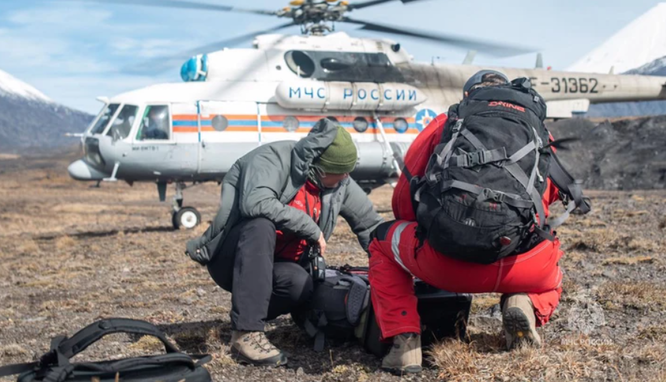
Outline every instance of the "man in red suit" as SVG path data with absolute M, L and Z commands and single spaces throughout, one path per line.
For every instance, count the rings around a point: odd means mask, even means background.
M 433 249 L 430 243 L 417 237 L 418 224 L 409 180 L 403 173 L 393 194 L 392 205 L 396 221 L 380 225 L 369 248 L 371 255 L 369 273 L 372 301 L 383 340 L 393 339 L 393 346 L 382 362 L 382 368 L 401 373 L 420 373 L 422 360 L 420 335 L 421 329 L 413 283 L 415 277 L 437 288 L 457 293 L 502 293 L 503 325 L 508 348 L 511 349 L 522 343 L 540 346 L 541 340 L 535 328 L 547 322 L 557 306 L 560 298 L 563 273 L 557 263 L 562 255 L 559 239 L 544 240 L 526 252 L 502 258 L 492 264 L 482 264 L 455 259 Z M 440 141 L 447 122 L 447 115 L 441 113 L 415 139 L 405 156 L 405 170 L 414 177 L 423 177 L 431 155 Z M 464 96 L 480 87 L 508 84 L 508 80 L 503 74 L 492 71 L 482 71 L 470 79 L 465 87 Z M 542 201 L 545 215 L 548 216 L 548 206 L 558 200 L 559 192 L 548 178 Z

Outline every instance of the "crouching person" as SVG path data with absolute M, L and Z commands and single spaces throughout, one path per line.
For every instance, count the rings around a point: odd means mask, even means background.
M 381 221 L 363 190 L 348 176 L 357 163 L 357 150 L 349 132 L 327 119 L 321 119 L 306 137 L 297 142 L 289 141 L 269 143 L 255 149 L 238 160 L 225 177 L 222 186 L 221 206 L 213 222 L 201 238 L 187 242 L 187 253 L 195 260 L 206 265 L 213 280 L 222 288 L 232 293 L 231 322 L 232 329 L 231 352 L 242 363 L 279 366 L 287 363 L 287 356 L 268 341 L 264 332 L 265 322 L 303 307 L 309 302 L 313 288 L 312 279 L 306 270 L 298 264 L 308 245 L 318 245 L 323 256 L 339 215 L 348 222 L 363 248 L 367 249 L 370 234 Z
M 394 192 L 392 204 L 396 221 L 379 225 L 369 249 L 371 297 L 383 339 L 393 339 L 393 346 L 382 362 L 382 368 L 402 373 L 421 371 L 420 321 L 413 285 L 414 276 L 439 289 L 462 293 L 503 293 L 501 304 L 506 345 L 510 349 L 522 344 L 541 346 L 541 340 L 536 328 L 549 320 L 559 302 L 563 275 L 558 262 L 563 253 L 552 230 L 564 219 L 546 220 L 549 216 L 548 206 L 564 194 L 558 189 L 575 190 L 564 197 L 570 212 L 576 205 L 585 211 L 580 191 L 554 157 L 553 143 L 543 123 L 546 113 L 546 105 L 525 78 L 510 82 L 502 73 L 482 70 L 465 84 L 463 101 L 451 107 L 447 115 L 440 115 L 421 132 L 406 153 L 404 171 Z

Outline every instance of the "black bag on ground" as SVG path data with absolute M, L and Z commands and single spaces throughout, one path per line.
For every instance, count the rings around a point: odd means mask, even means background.
M 127 382 L 159 382 L 211 382 L 210 373 L 201 365 L 211 360 L 209 355 L 189 355 L 179 352 L 177 348 L 167 340 L 164 334 L 152 324 L 142 321 L 119 318 L 113 318 L 96 322 L 78 332 L 70 338 L 63 336 L 55 337 L 51 343 L 51 350 L 45 354 L 36 362 L 0 367 L 0 377 L 19 373 L 18 382 L 43 381 L 47 382 L 82 381 L 90 382 L 92 379 L 100 382 L 122 381 Z M 127 333 L 152 336 L 158 338 L 165 346 L 166 354 L 123 359 L 110 361 L 70 363 L 70 359 L 104 336 L 113 333 Z
M 363 315 L 367 310 L 370 300 L 367 273 L 360 275 L 349 272 L 343 272 L 337 269 L 331 268 L 325 270 L 324 279 L 320 282 L 316 282 L 310 306 L 304 311 L 291 313 L 294 321 L 315 339 L 314 349 L 322 352 L 326 339 L 346 341 L 354 338 L 356 330 L 360 323 Z
M 383 356 L 389 345 L 380 341 L 380 332 L 371 303 L 367 267 L 353 267 L 346 265 L 339 268 L 330 268 L 326 270 L 326 277 L 323 282 L 316 284 L 311 305 L 304 311 L 291 313 L 294 321 L 315 339 L 315 351 L 323 350 L 326 340 L 341 341 L 358 340 L 367 351 L 378 356 Z M 422 330 L 422 345 L 426 346 L 445 337 L 453 337 L 464 338 L 472 300 L 470 295 L 453 293 L 437 289 L 418 280 L 415 283 L 415 291 L 418 301 L 417 309 L 421 318 Z
M 554 153 L 549 143 L 550 135 L 543 122 L 546 116 L 546 103 L 531 87 L 527 78 L 520 78 L 510 84 L 476 89 L 460 103 L 449 108 L 449 117 L 440 142 L 431 156 L 423 178 L 410 179 L 421 238 L 426 239 L 435 250 L 453 258 L 477 263 L 488 264 L 510 255 L 524 252 L 545 239 L 553 239 L 550 231 L 563 222 L 566 216 L 545 222 L 542 199 L 547 184 L 546 179 L 552 172 L 561 175 L 560 182 L 555 182 L 562 192 L 574 201 L 567 205 L 566 215 L 576 207 L 589 210 L 589 206 L 583 203 L 580 187 L 554 158 Z

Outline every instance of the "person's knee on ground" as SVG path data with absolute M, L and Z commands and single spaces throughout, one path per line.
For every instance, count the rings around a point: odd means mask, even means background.
M 525 346 L 530 346 L 541 347 L 541 339 L 536 329 L 536 319 L 533 305 L 528 295 L 523 293 L 502 296 L 502 311 L 503 327 L 507 349 L 510 350 Z

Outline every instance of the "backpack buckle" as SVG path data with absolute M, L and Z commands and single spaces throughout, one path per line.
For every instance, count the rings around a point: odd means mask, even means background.
M 485 163 L 485 153 L 482 149 L 478 151 L 472 152 L 466 154 L 467 156 L 467 162 L 469 166 L 470 167 L 474 167 L 479 165 Z
M 462 123 L 463 125 L 464 118 L 460 119 L 458 119 L 452 129 L 452 131 L 454 134 L 459 132 L 461 129 Z

